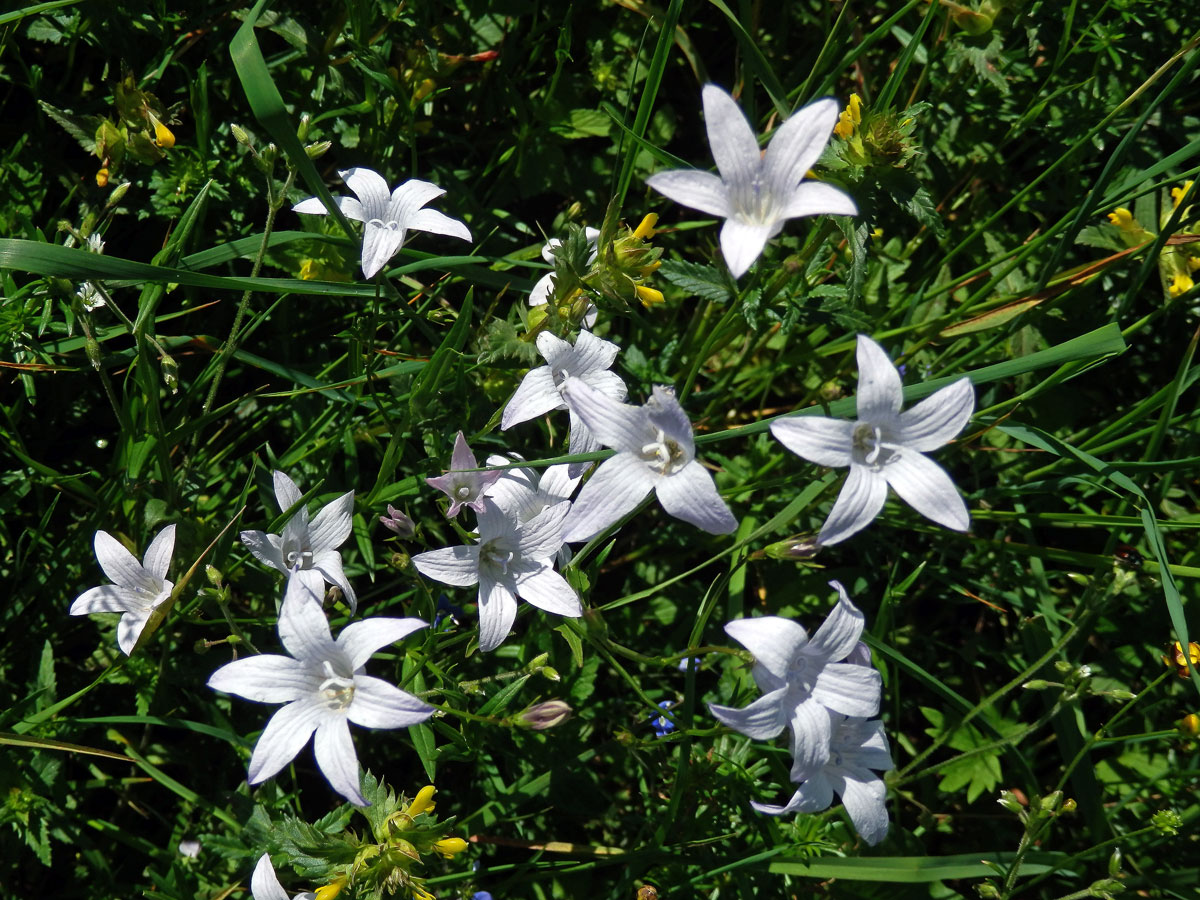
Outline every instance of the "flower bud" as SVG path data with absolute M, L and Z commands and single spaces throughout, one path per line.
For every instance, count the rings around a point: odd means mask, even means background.
M 1180 720 L 1177 726 L 1180 733 L 1186 736 L 1194 737 L 1200 734 L 1200 716 L 1195 713 L 1191 713 Z
M 132 183 L 127 181 L 120 184 L 111 191 L 107 202 L 109 206 L 114 205 L 120 202 L 128 191 Z
M 341 892 L 347 883 L 348 879 L 346 875 L 342 874 L 332 881 L 317 889 L 314 894 L 315 900 L 334 900 Z
M 305 112 L 300 117 L 297 130 L 297 138 L 302 142 L 306 140 L 311 126 L 311 117 L 309 113 Z
M 101 352 L 99 344 L 90 334 L 85 337 L 85 349 L 87 357 L 95 370 L 98 371 L 101 369 Z
M 805 560 L 813 558 L 820 550 L 820 546 L 817 542 L 815 537 L 810 535 L 799 535 L 772 544 L 763 549 L 763 553 L 770 558 L 780 560 Z
M 1059 810 L 1060 814 L 1069 814 L 1074 812 L 1077 807 L 1077 803 L 1074 798 L 1067 798 L 1062 804 Z
M 332 141 L 326 140 L 307 145 L 305 149 L 306 154 L 310 160 L 314 160 L 318 159 L 326 153 L 332 147 Z
M 444 857 L 450 859 L 467 849 L 468 843 L 461 838 L 452 837 L 450 838 L 444 838 L 434 843 L 434 850 Z
M 1034 690 L 1044 690 L 1053 687 L 1060 687 L 1061 685 L 1041 679 L 1035 679 L 1021 685 L 1023 689 Z
M 550 666 L 542 666 L 537 672 L 550 681 L 557 682 L 561 681 L 561 676 L 556 669 Z
M 237 124 L 230 124 L 231 131 L 236 141 L 248 148 L 253 149 L 250 138 L 246 131 Z
M 549 652 L 543 652 L 530 661 L 525 667 L 527 672 L 534 673 L 547 664 L 549 659 Z
M 1125 886 L 1119 881 L 1115 879 L 1107 878 L 1095 882 L 1087 888 L 1087 895 L 1093 897 L 1103 900 L 1109 900 L 1116 894 L 1125 890 Z
M 975 886 L 975 889 L 980 898 L 984 900 L 995 900 L 1001 896 L 1000 892 L 996 886 L 989 882 L 984 882 Z
M 1176 835 L 1183 824 L 1183 820 L 1181 816 L 1173 810 L 1165 809 L 1157 812 L 1151 817 L 1151 825 L 1164 835 L 1172 836 Z
M 207 579 L 214 588 L 220 589 L 223 585 L 223 577 L 221 572 L 215 566 L 208 564 L 205 569 Z
M 573 710 L 564 700 L 551 700 L 529 707 L 518 716 L 516 724 L 538 731 L 544 731 L 561 724 L 571 717 Z
M 387 510 L 388 515 L 379 517 L 379 522 L 403 539 L 411 538 L 415 532 L 415 523 L 409 516 L 395 509 L 392 505 L 388 503 Z
M 1052 813 L 1058 810 L 1062 801 L 1062 791 L 1055 791 L 1041 798 L 1039 802 L 1039 809 L 1044 812 L 1048 812 Z
M 170 390 L 173 395 L 178 393 L 178 365 L 171 355 L 164 353 L 161 362 L 161 372 L 165 384 Z
M 1015 813 L 1022 813 L 1024 805 L 1015 793 L 1011 791 L 1006 790 L 1001 792 L 997 802 L 1008 811 Z
M 1116 878 L 1120 877 L 1121 873 L 1122 854 L 1120 848 L 1116 847 L 1110 857 L 1108 863 L 1108 872 L 1111 877 Z

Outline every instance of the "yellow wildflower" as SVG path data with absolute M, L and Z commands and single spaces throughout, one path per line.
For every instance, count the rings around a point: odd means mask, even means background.
M 347 883 L 347 877 L 343 874 L 331 882 L 317 889 L 314 895 L 316 900 L 334 900 L 340 893 Z
M 654 228 L 658 220 L 658 215 L 655 213 L 649 213 L 643 219 L 632 235 L 633 240 L 641 240 L 654 238 Z
M 1165 666 L 1179 666 L 1178 674 L 1182 677 L 1187 677 L 1188 673 L 1187 665 L 1190 658 L 1193 667 L 1200 666 L 1200 643 L 1194 642 L 1189 642 L 1186 658 L 1181 642 L 1175 641 L 1173 657 L 1163 655 L 1161 658 Z
M 1200 715 L 1193 713 L 1184 717 L 1178 724 L 1178 730 L 1183 734 L 1194 737 L 1200 734 Z
M 162 149 L 169 149 L 173 147 L 175 143 L 175 138 L 172 132 L 151 112 L 146 111 L 155 132 L 155 144 Z
M 444 838 L 434 843 L 433 849 L 449 860 L 466 849 L 468 845 L 466 841 L 461 838 L 452 837 L 450 838 Z
M 665 301 L 664 295 L 658 290 L 642 285 L 636 285 L 635 290 L 642 305 L 648 309 L 654 305 L 664 303 Z
M 1124 230 L 1128 230 L 1133 226 L 1135 221 L 1132 214 L 1128 209 L 1119 207 L 1112 212 L 1108 216 L 1110 223 Z
M 846 107 L 841 113 L 834 129 L 836 135 L 847 140 L 853 133 L 856 127 L 861 124 L 861 99 L 856 93 L 852 93 Z
M 98 187 L 105 187 L 108 183 L 110 175 L 108 167 L 104 166 L 98 170 L 95 177 L 96 183 Z
M 421 788 L 403 815 L 407 815 L 410 819 L 414 818 L 422 813 L 433 809 L 435 805 L 431 799 L 436 791 L 435 787 L 430 785 Z
M 1191 277 L 1185 274 L 1180 273 L 1175 275 L 1172 285 L 1168 289 L 1169 294 L 1173 297 L 1177 297 L 1193 288 L 1194 283 Z M 1198 646 L 1194 643 L 1189 646 Z
M 1191 189 L 1194 181 L 1188 180 L 1180 187 L 1170 189 L 1170 194 L 1174 206 L 1178 207 L 1183 198 Z

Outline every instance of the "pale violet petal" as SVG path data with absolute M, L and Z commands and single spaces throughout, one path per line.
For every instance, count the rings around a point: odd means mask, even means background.
M 521 525 L 517 533 L 517 552 L 524 559 L 538 561 L 548 559 L 554 555 L 563 544 L 563 523 L 571 509 L 570 501 L 562 501 L 545 508 L 531 519 Z
M 881 694 L 881 674 L 872 668 L 848 663 L 829 663 L 819 671 L 813 690 L 813 698 L 831 711 L 844 715 L 865 718 L 878 714 Z
M 872 471 L 869 467 L 852 464 L 847 478 L 828 517 L 822 527 L 818 537 L 818 543 L 828 546 L 846 539 L 869 525 L 879 513 L 886 500 L 888 483 L 882 472 Z
M 649 422 L 654 429 L 663 433 L 663 437 L 677 444 L 685 459 L 689 461 L 694 457 L 694 442 L 692 425 L 677 399 L 672 389 L 655 385 L 650 396 L 644 405 Z
M 165 579 L 172 557 L 176 532 L 176 525 L 171 524 L 160 531 L 153 540 L 148 548 L 144 557 L 143 567 L 150 576 L 160 581 Z
M 321 606 L 321 597 L 313 590 L 313 582 L 319 582 L 320 591 L 324 589 L 324 581 L 319 572 L 302 569 L 289 578 L 278 620 L 278 631 L 281 642 L 291 656 L 302 662 L 326 659 L 334 645 L 327 620 Z
M 378 729 L 390 729 L 413 726 L 427 720 L 435 711 L 434 707 L 383 680 L 369 676 L 359 675 L 354 678 L 355 685 L 353 698 L 347 710 L 348 719 L 359 726 Z
M 369 218 L 363 205 L 357 198 L 341 196 L 334 198 L 344 216 L 351 220 L 365 222 Z
M 750 224 L 731 218 L 726 221 L 721 229 L 720 240 L 723 256 L 732 276 L 736 279 L 746 272 L 761 254 L 767 242 L 778 231 L 778 222 L 773 222 L 764 224 L 756 223 Z
M 828 763 L 830 756 L 831 722 L 829 710 L 814 698 L 810 697 L 796 706 L 790 715 L 791 745 L 793 763 L 790 773 L 791 781 L 798 783 L 814 776 Z
M 131 654 L 147 623 L 150 609 L 126 611 L 118 623 L 117 630 L 117 638 L 119 647 L 127 656 Z
M 733 214 L 728 189 L 720 177 L 709 172 L 682 169 L 659 172 L 646 179 L 646 185 L 680 205 L 717 217 L 727 218 Z
M 563 525 L 563 539 L 567 542 L 585 541 L 612 525 L 636 508 L 653 488 L 657 477 L 640 458 L 629 453 L 619 453 L 604 462 L 584 485 Z
M 477 459 L 465 438 L 464 433 L 460 430 L 456 434 L 451 460 L 451 471 L 463 471 L 478 468 Z
M 310 522 L 309 529 L 309 541 L 314 554 L 339 547 L 349 537 L 352 527 L 355 491 L 351 490 L 340 496 L 323 507 Z
M 385 220 L 399 223 L 405 228 L 410 227 L 410 222 L 419 210 L 433 200 L 445 194 L 445 190 L 430 182 L 417 179 L 410 179 L 397 187 L 391 194 Z
M 464 587 L 476 584 L 479 578 L 479 551 L 477 545 L 467 546 L 460 545 L 421 553 L 412 557 L 412 562 L 421 574 L 445 584 Z
M 711 474 L 695 459 L 679 470 L 660 478 L 655 482 L 655 490 L 659 501 L 668 513 L 711 534 L 726 534 L 736 530 L 738 522 L 718 493 Z
M 853 436 L 856 422 L 817 416 L 794 416 L 773 421 L 770 425 L 770 433 L 788 449 L 805 459 L 818 465 L 833 467 L 849 467 L 852 456 Z
M 114 537 L 103 531 L 97 531 L 94 537 L 94 548 L 97 559 L 105 575 L 117 585 L 133 590 L 139 589 L 152 595 L 161 590 L 161 585 L 146 572 L 142 565 L 130 551 Z
M 288 703 L 315 692 L 317 685 L 302 664 L 293 659 L 280 655 L 259 655 L 236 660 L 225 665 L 212 673 L 207 682 L 208 687 L 225 693 L 239 696 L 252 701 L 270 703 Z
M 275 496 L 282 512 L 286 512 L 294 507 L 301 501 L 302 493 L 292 479 L 282 471 L 275 470 L 272 477 Z
M 114 585 L 102 585 L 88 590 L 74 600 L 69 611 L 70 615 L 83 615 L 97 613 L 122 613 L 139 608 L 139 596 L 131 591 Z
M 259 859 L 253 872 L 251 880 L 251 891 L 253 900 L 289 900 L 289 896 L 281 885 L 271 863 L 269 854 L 264 853 Z
M 724 629 L 728 635 L 741 644 L 753 655 L 757 663 L 781 684 L 786 680 L 790 668 L 802 649 L 808 642 L 808 636 L 804 628 L 793 620 L 772 616 L 737 619 L 726 624 Z
M 548 365 L 531 369 L 524 377 L 504 410 L 501 421 L 501 430 L 506 430 L 514 425 L 538 417 L 556 409 L 565 408 L 565 403 L 554 380 L 551 369 Z
M 401 640 L 420 629 L 428 627 L 428 623 L 418 618 L 412 617 L 405 618 L 375 617 L 352 623 L 343 628 L 336 641 L 337 645 L 348 657 L 351 667 L 356 670 L 364 665 L 371 656 L 380 649 Z
M 932 451 L 948 443 L 964 428 L 974 411 L 975 403 L 974 389 L 969 379 L 963 378 L 939 390 L 899 416 L 899 426 L 894 436 L 896 441 L 907 449 L 922 452 Z
M 467 241 L 471 241 L 472 237 L 468 227 L 462 222 L 433 209 L 419 209 L 406 222 L 406 226 L 411 230 L 419 231 L 458 238 Z
M 858 214 L 858 208 L 852 197 L 840 189 L 825 183 L 813 181 L 807 181 L 800 184 L 787 198 L 780 217 L 786 219 L 817 215 L 843 215 L 854 216 Z
M 567 617 L 577 617 L 583 614 L 579 597 L 562 576 L 547 565 L 539 571 L 518 580 L 517 587 L 518 596 L 534 606 L 548 612 Z
M 898 371 L 880 345 L 864 334 L 859 334 L 857 341 L 857 361 L 859 370 L 858 389 L 856 399 L 858 420 L 878 426 L 894 423 L 902 404 L 902 384 Z
M 269 535 L 261 531 L 242 531 L 239 538 L 256 559 L 287 575 L 288 569 L 282 555 L 278 541 L 278 536 Z M 272 541 L 273 536 L 276 540 Z
M 833 786 L 825 774 L 819 773 L 800 785 L 786 806 L 774 806 L 751 801 L 752 807 L 758 812 L 770 815 L 782 815 L 800 812 L 811 813 L 829 808 L 833 801 Z
M 361 261 L 364 277 L 369 279 L 379 272 L 402 246 L 405 236 L 404 227 L 393 222 L 378 225 L 378 220 L 372 219 L 365 223 Z
M 323 702 L 314 696 L 289 703 L 277 711 L 268 722 L 255 747 L 249 765 L 248 778 L 249 784 L 256 784 L 275 775 L 295 757 L 308 741 L 317 727 L 329 713 Z
M 574 348 L 569 342 L 549 332 L 542 331 L 537 337 L 535 343 L 537 350 L 550 367 L 569 368 L 568 364 L 574 354 Z
M 479 635 L 479 649 L 484 652 L 491 651 L 503 643 L 512 627 L 517 611 L 516 597 L 511 589 L 507 585 L 488 579 L 481 579 L 478 599 Z
M 569 406 L 579 417 L 600 442 L 615 449 L 632 453 L 640 453 L 643 446 L 655 439 L 655 429 L 650 425 L 648 413 L 644 408 L 621 403 L 588 386 L 583 380 L 568 377 L 560 387 L 560 391 Z
M 365 222 L 373 219 L 384 220 L 387 214 L 390 197 L 388 187 L 384 178 L 374 171 L 363 167 L 355 167 L 338 173 L 348 187 L 356 194 L 362 206 Z
M 849 719 L 840 728 L 840 750 L 845 766 L 887 771 L 895 767 L 881 721 L 877 719 L 866 720 Z
M 314 739 L 314 752 L 317 764 L 334 790 L 353 804 L 359 806 L 371 805 L 361 794 L 358 760 L 346 718 L 339 716 L 328 716 L 318 725 Z
M 801 792 L 799 790 L 795 792 L 786 805 L 780 805 L 766 804 L 751 800 L 751 807 L 757 812 L 762 814 L 774 816 L 789 815 L 798 811 L 802 798 Z
M 741 109 L 728 93 L 714 84 L 706 84 L 702 91 L 706 128 L 712 154 L 722 179 L 734 195 L 742 187 L 750 187 L 755 181 L 761 169 L 761 154 L 754 132 Z
M 349 607 L 353 615 L 357 609 L 357 598 L 356 593 L 345 575 L 340 551 L 332 550 L 314 552 L 311 569 L 319 573 L 324 581 L 337 586 L 341 591 L 344 600 Z M 324 593 L 324 585 L 315 588 L 315 592 Z
M 892 454 L 883 469 L 887 482 L 900 497 L 924 516 L 949 529 L 966 532 L 970 523 L 967 507 L 949 475 L 936 463 L 920 453 L 902 451 Z
M 580 331 L 574 346 L 573 360 L 576 368 L 570 374 L 580 377 L 593 373 L 601 372 L 610 368 L 619 352 L 619 348 L 617 344 L 595 336 L 591 332 Z
M 709 703 L 709 711 L 717 721 L 730 728 L 755 740 L 768 740 L 778 735 L 787 723 L 787 711 L 784 706 L 787 689 L 782 688 L 765 694 L 747 706 L 740 709 Z
M 624 401 L 627 396 L 627 388 L 620 376 L 611 371 L 594 371 L 583 374 L 580 379 L 589 386 L 603 394 L 619 401 Z
M 837 101 L 831 98 L 823 98 L 810 103 L 789 117 L 775 132 L 770 141 L 763 158 L 764 179 L 769 189 L 778 196 L 785 196 L 793 190 L 817 161 L 830 139 L 839 114 Z
M 864 614 L 853 604 L 843 586 L 835 580 L 828 583 L 835 589 L 839 597 L 837 604 L 813 636 L 807 651 L 813 659 L 819 657 L 825 661 L 838 661 L 846 659 L 858 644 L 865 622 Z
M 889 828 L 889 821 L 886 808 L 886 787 L 883 781 L 867 769 L 842 769 L 843 781 L 840 792 L 843 804 L 856 830 L 868 844 L 875 845 L 884 839 Z

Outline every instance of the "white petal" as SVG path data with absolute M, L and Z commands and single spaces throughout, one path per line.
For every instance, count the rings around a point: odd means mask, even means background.
M 828 546 L 846 539 L 864 528 L 872 522 L 882 508 L 886 500 L 888 483 L 882 472 L 876 472 L 865 466 L 852 464 L 847 478 L 829 515 L 818 536 L 818 543 Z
M 290 900 L 279 881 L 270 860 L 269 854 L 264 853 L 258 861 L 251 878 L 251 889 L 253 900 Z
M 381 679 L 360 675 L 355 677 L 354 696 L 347 710 L 349 720 L 363 727 L 382 729 L 391 729 L 415 725 L 425 721 L 434 713 L 436 708 Z
M 517 610 L 516 596 L 509 587 L 499 582 L 481 579 L 480 584 L 478 613 L 480 634 L 479 645 L 480 650 L 485 652 L 495 649 L 505 640 L 512 626 Z
M 456 434 L 451 460 L 451 471 L 463 471 L 478 468 L 477 459 L 465 438 L 464 433 L 460 430 Z
M 580 377 L 607 370 L 611 367 L 619 351 L 618 345 L 598 337 L 587 331 L 580 331 L 574 346 L 573 360 L 575 367 L 570 374 Z M 590 385 L 600 388 L 589 380 Z
M 747 706 L 740 709 L 713 704 L 709 704 L 710 713 L 722 724 L 740 733 L 757 740 L 768 740 L 778 735 L 787 723 L 787 713 L 783 704 L 787 692 L 785 687 L 765 694 Z
M 721 178 L 709 172 L 682 169 L 659 172 L 646 179 L 646 184 L 669 199 L 686 207 L 698 210 L 709 215 L 727 218 L 733 214 L 728 190 Z
M 114 585 L 103 585 L 89 589 L 74 600 L 69 611 L 70 615 L 81 615 L 97 613 L 123 613 L 140 607 L 140 597 L 131 591 Z
M 365 223 L 361 261 L 364 276 L 369 279 L 379 272 L 402 246 L 405 236 L 404 227 L 392 222 L 383 225 L 377 224 L 377 220 L 371 219 Z
M 384 219 L 387 213 L 390 198 L 387 184 L 383 177 L 372 170 L 362 167 L 356 167 L 338 173 L 346 185 L 356 194 L 362 205 L 365 221 L 372 219 Z
M 560 574 L 547 565 L 539 571 L 518 580 L 517 587 L 518 596 L 533 605 L 548 612 L 567 617 L 577 617 L 583 614 L 579 597 Z
M 788 118 L 776 131 L 770 141 L 763 159 L 765 181 L 771 191 L 782 196 L 793 190 L 817 161 L 830 138 L 838 119 L 838 103 L 831 98 L 823 98 L 807 105 Z
M 333 550 L 325 550 L 313 553 L 312 570 L 319 573 L 323 581 L 335 585 L 341 590 L 344 599 L 353 614 L 357 611 L 357 599 L 356 594 L 345 575 L 340 552 Z M 323 595 L 324 591 L 324 583 L 315 588 L 314 592 Z
M 532 369 L 526 374 L 504 410 L 501 422 L 502 431 L 514 425 L 542 415 L 556 409 L 565 408 L 565 403 L 554 380 L 551 368 L 547 365 Z
M 691 423 L 671 389 L 655 385 L 650 396 L 644 405 L 650 424 L 656 431 L 661 430 L 664 437 L 677 443 L 689 462 L 694 456 L 694 448 L 693 431 Z
M 800 184 L 789 196 L 780 217 L 786 219 L 817 215 L 846 215 L 853 216 L 858 214 L 858 208 L 853 198 L 840 189 L 828 184 L 814 181 L 807 181 Z
M 568 404 L 600 442 L 615 449 L 632 453 L 640 453 L 643 446 L 655 439 L 655 432 L 649 421 L 649 416 L 644 408 L 625 404 L 606 396 L 579 379 L 567 378 L 560 387 L 560 392 Z
M 791 780 L 798 783 L 814 776 L 828 763 L 830 756 L 831 722 L 829 710 L 814 698 L 809 698 L 797 705 L 791 713 L 789 724 L 792 732 L 791 748 L 793 756 L 793 763 L 790 773 Z
M 329 212 L 319 197 L 310 197 L 296 204 L 292 207 L 293 212 L 317 215 L 324 215 Z
M 356 670 L 364 665 L 371 656 L 380 649 L 403 639 L 418 630 L 428 627 L 428 623 L 418 618 L 404 618 L 376 617 L 349 624 L 340 633 L 336 641 L 337 645 L 348 657 L 351 667 Z
M 248 531 L 241 532 L 240 539 L 255 558 L 287 575 L 288 569 L 282 556 L 278 536 L 269 535 L 261 531 Z M 276 540 L 272 541 L 273 536 Z
M 594 371 L 581 375 L 580 379 L 589 386 L 603 394 L 619 401 L 624 401 L 627 396 L 628 390 L 620 376 L 611 371 Z
M 340 196 L 334 198 L 344 216 L 351 220 L 363 222 L 367 221 L 370 217 L 366 215 L 366 211 L 362 204 L 358 199 L 351 197 Z
M 318 579 L 323 590 L 324 582 L 319 573 L 312 570 L 301 570 L 289 578 L 278 621 L 278 631 L 282 644 L 291 656 L 302 662 L 326 659 L 335 645 L 331 637 L 328 622 L 322 609 L 320 596 L 314 593 L 311 582 Z
M 543 305 L 547 303 L 553 292 L 554 286 L 554 277 L 553 273 L 548 273 L 540 278 L 534 285 L 530 293 L 528 300 L 528 306 L 534 306 Z
M 751 805 L 754 810 L 762 814 L 775 816 L 788 815 L 797 812 L 802 801 L 801 791 L 797 790 L 790 799 L 786 805 L 763 804 L 752 800 Z
M 757 663 L 781 684 L 785 681 L 794 660 L 809 640 L 805 629 L 795 621 L 781 617 L 765 616 L 732 620 L 724 626 L 725 632 L 752 653 Z
M 421 553 L 412 557 L 412 562 L 421 574 L 445 584 L 464 587 L 476 584 L 479 578 L 479 551 L 477 545 L 467 546 L 460 545 Z
M 893 423 L 902 405 L 902 385 L 899 373 L 880 345 L 866 335 L 859 334 L 857 342 L 857 361 L 859 369 L 858 391 L 856 398 L 858 419 L 878 426 Z
M 818 656 L 825 661 L 840 661 L 846 659 L 858 644 L 865 622 L 865 616 L 852 602 L 842 585 L 836 581 L 831 581 L 830 585 L 838 594 L 838 602 L 814 635 L 805 653 L 815 660 Z
M 354 497 L 355 491 L 351 490 L 325 505 L 312 520 L 309 526 L 309 541 L 314 554 L 339 547 L 349 537 L 352 527 L 352 520 L 354 509 Z
M 404 227 L 410 227 L 409 223 L 420 209 L 433 200 L 445 194 L 445 190 L 432 183 L 417 179 L 410 179 L 397 187 L 391 194 L 385 220 L 397 222 Z
M 755 134 L 741 109 L 729 94 L 714 84 L 706 84 L 702 91 L 706 128 L 712 153 L 723 181 L 736 193 L 737 186 L 752 184 L 759 173 L 761 165 L 761 154 Z
M 422 209 L 415 212 L 406 222 L 408 229 L 455 237 L 469 242 L 472 238 L 469 229 L 463 222 L 431 209 Z
M 711 475 L 698 461 L 694 460 L 676 472 L 658 479 L 654 487 L 659 501 L 668 513 L 711 534 L 726 534 L 737 530 L 737 521 L 717 491 Z
M 571 509 L 571 504 L 567 501 L 562 501 L 544 509 L 519 527 L 517 538 L 517 551 L 519 556 L 526 560 L 539 561 L 548 559 L 554 555 L 563 544 L 563 523 Z
M 307 742 L 316 728 L 329 713 L 323 702 L 314 697 L 295 701 L 284 706 L 272 716 L 254 748 L 249 766 L 248 778 L 249 784 L 255 784 L 272 777 L 291 761 Z
M 555 502 L 569 499 L 578 485 L 580 478 L 570 476 L 568 464 L 559 464 L 544 469 L 538 482 L 537 487 L 538 493 L 548 502 Z
M 276 498 L 282 512 L 286 512 L 300 502 L 302 493 L 292 479 L 283 472 L 276 470 L 273 474 L 273 485 Z
M 313 693 L 317 686 L 302 664 L 291 658 L 279 655 L 259 655 L 236 660 L 221 667 L 209 677 L 207 684 L 210 688 L 257 702 L 276 703 L 287 703 Z
M 720 238 L 722 253 L 730 272 L 735 279 L 744 274 L 761 254 L 767 242 L 777 231 L 777 222 L 762 224 L 749 224 L 733 219 L 728 219 L 722 227 Z
M 358 760 L 346 718 L 338 717 L 325 717 L 317 728 L 314 740 L 315 757 L 318 766 L 335 791 L 357 806 L 367 806 L 371 804 L 361 794 Z
M 819 772 L 799 787 L 786 806 L 774 806 L 751 801 L 752 807 L 758 812 L 769 815 L 782 815 L 803 812 L 811 813 L 829 808 L 833 801 L 833 789 L 829 779 Z
M 770 423 L 771 434 L 789 450 L 805 459 L 818 465 L 834 467 L 843 467 L 851 465 L 853 433 L 857 423 L 852 421 L 805 415 L 776 420 Z
M 140 562 L 115 538 L 103 531 L 97 531 L 94 537 L 94 548 L 97 559 L 106 576 L 119 586 L 133 590 L 139 588 L 152 595 L 157 593 L 162 587 L 145 570 Z
M 843 803 L 855 828 L 869 845 L 878 844 L 887 834 L 889 823 L 886 807 L 886 787 L 881 779 L 866 770 L 847 769 L 845 773 L 841 793 Z
M 831 711 L 844 715 L 865 718 L 878 714 L 881 690 L 881 675 L 872 668 L 846 663 L 830 663 L 819 672 L 813 690 L 813 698 Z
M 172 557 L 177 525 L 171 524 L 158 533 L 151 543 L 146 552 L 143 563 L 143 567 L 150 576 L 161 581 L 165 579 Z
M 912 450 L 926 452 L 936 449 L 950 442 L 962 429 L 973 414 L 975 403 L 974 389 L 969 379 L 965 378 L 939 390 L 899 416 L 899 427 L 895 436 L 897 442 Z
M 966 531 L 969 527 L 969 516 L 965 502 L 948 474 L 939 465 L 920 453 L 914 452 L 900 452 L 892 455 L 882 469 L 887 481 L 900 497 L 924 516 L 945 527 L 958 531 Z
M 636 508 L 654 486 L 657 477 L 642 460 L 629 453 L 618 453 L 600 466 L 583 487 L 563 525 L 563 541 L 568 542 L 585 541 L 599 533 Z
M 125 612 L 118 623 L 117 632 L 118 645 L 127 656 L 131 654 L 139 638 L 147 623 L 150 609 Z

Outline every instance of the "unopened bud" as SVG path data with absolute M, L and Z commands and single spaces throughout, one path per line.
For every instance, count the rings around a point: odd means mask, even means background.
M 1111 877 L 1115 878 L 1119 878 L 1121 874 L 1122 856 L 1121 849 L 1118 847 L 1115 848 L 1108 861 L 1108 872 Z
M 210 584 L 215 588 L 220 589 L 223 585 L 223 577 L 221 572 L 214 565 L 207 564 L 205 568 L 206 576 Z
M 1169 809 L 1157 811 L 1152 817 L 1151 822 L 1152 826 L 1165 835 L 1173 836 L 1177 834 L 1183 823 L 1182 817 L 1174 811 Z
M 1060 687 L 1061 685 L 1041 679 L 1035 679 L 1023 684 L 1022 687 L 1029 690 L 1044 690 L 1051 687 Z
M 302 142 L 306 140 L 311 126 L 311 117 L 309 113 L 305 112 L 300 117 L 297 130 L 297 137 Z
M 536 672 L 548 663 L 549 659 L 549 652 L 543 652 L 531 660 L 526 666 L 526 670 L 532 673 Z
M 1089 896 L 1097 898 L 1101 900 L 1110 900 L 1116 894 L 1124 891 L 1125 887 L 1120 881 L 1111 878 L 1107 878 L 1096 881 L 1088 887 L 1087 892 Z
M 102 166 L 96 173 L 95 180 L 98 187 L 104 187 L 108 185 L 110 174 L 108 166 Z
M 397 510 L 390 503 L 387 507 L 387 516 L 380 516 L 378 521 L 402 539 L 411 538 L 415 532 L 415 523 L 409 516 Z
M 101 352 L 99 344 L 90 334 L 85 337 L 85 349 L 87 357 L 95 370 L 99 371 L 101 367 Z
M 767 546 L 763 551 L 767 557 L 779 560 L 805 560 L 810 559 L 817 555 L 821 548 L 814 536 L 799 535 Z
M 1059 810 L 1060 814 L 1069 814 L 1074 812 L 1077 807 L 1077 801 L 1073 798 L 1067 798 L 1062 804 Z
M 132 182 L 126 181 L 115 187 L 110 194 L 107 203 L 110 205 L 114 205 L 120 202 L 128 191 Z
M 995 900 L 1001 896 L 1000 892 L 996 886 L 989 882 L 984 882 L 975 886 L 975 889 L 979 897 L 983 900 Z
M 1062 800 L 1062 791 L 1055 791 L 1041 798 L 1039 802 L 1039 807 L 1042 812 L 1056 812 L 1060 807 Z
M 307 145 L 305 149 L 306 154 L 310 160 L 316 160 L 325 154 L 332 147 L 332 141 L 326 140 Z
M 1183 734 L 1187 736 L 1194 737 L 1200 734 L 1200 716 L 1193 712 L 1180 720 L 1177 726 L 1178 730 Z
M 178 365 L 174 359 L 168 354 L 164 354 L 161 361 L 161 371 L 164 382 L 173 395 L 178 393 Z
M 1065 676 L 1072 673 L 1075 669 L 1075 665 L 1065 660 L 1059 660 L 1055 662 L 1055 668 L 1061 675 Z
M 538 731 L 547 730 L 563 723 L 573 714 L 573 709 L 563 700 L 551 700 L 529 707 L 520 714 L 517 719 L 517 724 Z
M 230 124 L 231 131 L 236 141 L 241 144 L 253 150 L 250 138 L 246 131 L 237 124 Z
M 561 676 L 556 669 L 550 666 L 543 666 L 538 669 L 539 674 L 551 681 L 558 682 L 561 680 Z
M 466 849 L 468 845 L 466 841 L 461 838 L 452 837 L 450 838 L 444 838 L 434 843 L 433 847 L 439 854 L 448 859 L 452 858 Z
M 1022 813 L 1024 805 L 1017 796 L 1011 791 L 1006 790 L 1001 792 L 997 802 L 1008 811 L 1015 813 Z

